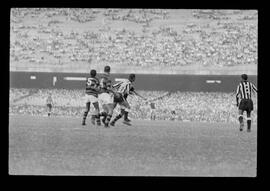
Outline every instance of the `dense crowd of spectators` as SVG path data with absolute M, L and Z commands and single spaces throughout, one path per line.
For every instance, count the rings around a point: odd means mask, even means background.
M 186 24 L 181 31 L 175 26 L 166 25 L 157 27 L 152 27 L 153 20 L 161 20 L 170 21 L 170 11 L 161 9 L 90 9 L 49 9 L 45 8 L 39 9 L 20 8 L 11 10 L 11 27 L 10 56 L 11 66 L 47 66 L 52 69 L 55 68 L 73 68 L 80 63 L 83 65 L 78 65 L 84 71 L 89 69 L 89 64 L 104 64 L 139 67 L 163 67 L 172 68 L 178 66 L 185 66 L 193 64 L 205 66 L 219 66 L 223 67 L 247 64 L 257 65 L 257 57 L 258 22 L 256 10 L 251 16 L 241 16 L 244 11 L 235 11 L 235 15 L 239 15 L 239 19 L 229 19 L 230 14 L 225 14 L 226 11 L 205 11 L 193 10 L 193 18 L 209 20 L 208 22 L 196 22 Z M 124 28 L 124 24 L 116 29 L 111 27 L 114 22 L 134 22 L 140 26 L 133 30 Z M 97 18 L 102 16 L 105 20 L 103 25 L 94 24 Z M 73 25 L 75 30 L 67 30 L 68 25 Z M 39 18 L 43 18 L 43 22 L 35 23 Z M 89 28 L 89 22 L 93 23 L 92 29 Z M 106 22 L 112 23 L 108 26 Z M 77 23 L 81 25 L 73 24 Z
M 232 93 L 212 92 L 175 92 L 162 99 L 154 101 L 156 108 L 154 111 L 157 120 L 168 120 L 173 119 L 181 121 L 215 122 L 237 122 L 238 112 L 235 103 L 235 97 Z M 68 116 L 82 116 L 85 107 L 84 98 L 84 90 L 50 89 L 41 89 L 34 92 L 37 92 L 25 98 L 14 102 L 12 99 L 26 93 L 27 89 L 17 89 L 11 88 L 10 91 L 11 98 L 10 103 L 10 114 L 46 115 L 46 99 L 50 92 L 52 93 L 53 103 L 53 115 Z M 150 119 L 150 105 L 142 101 L 137 101 L 141 99 L 134 96 L 129 96 L 128 99 L 132 108 L 129 116 L 134 119 Z M 167 92 L 159 91 L 139 91 L 140 94 L 150 99 L 155 98 Z M 255 123 L 257 120 L 257 100 L 254 96 L 254 111 L 252 114 L 252 118 Z M 115 111 L 115 116 L 119 111 L 118 106 Z M 172 115 L 172 111 L 175 111 L 176 115 Z M 93 107 L 91 107 L 91 111 L 93 111 Z M 34 91 L 30 89 L 27 91 Z

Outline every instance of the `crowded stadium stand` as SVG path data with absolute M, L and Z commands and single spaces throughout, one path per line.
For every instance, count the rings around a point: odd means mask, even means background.
M 95 69 L 100 73 L 105 65 L 110 65 L 113 73 L 119 73 L 190 74 L 207 74 L 238 75 L 244 73 L 257 76 L 258 57 L 257 52 L 258 40 L 258 10 L 209 10 L 147 9 L 102 9 L 98 8 L 92 9 L 68 8 L 12 8 L 10 20 L 10 71 L 52 72 L 88 73 L 90 69 Z M 189 121 L 236 122 L 238 114 L 235 105 L 235 98 L 232 93 L 214 92 L 175 92 L 165 99 L 156 101 L 156 113 L 157 119 L 172 119 Z M 53 111 L 54 115 L 64 115 L 81 116 L 84 109 L 84 90 L 48 89 L 27 89 L 10 87 L 10 114 L 17 114 L 46 115 L 45 101 L 48 93 L 52 93 L 54 104 Z M 129 100 L 132 106 L 131 118 L 142 119 L 150 119 L 150 107 L 144 103 L 131 96 Z M 163 91 L 140 91 L 141 94 L 149 98 L 163 95 Z M 257 111 L 256 106 L 253 119 L 256 121 Z M 176 116 L 172 117 L 171 111 L 176 110 Z
M 10 35 L 10 71 L 21 71 L 76 72 L 85 73 L 90 67 L 101 70 L 105 65 L 109 64 L 114 68 L 112 72 L 162 73 L 188 73 L 219 74 L 236 73 L 243 70 L 252 75 L 256 74 L 258 61 L 257 50 L 258 28 L 258 12 L 254 10 L 194 10 L 160 9 L 87 9 L 65 8 L 11 8 Z

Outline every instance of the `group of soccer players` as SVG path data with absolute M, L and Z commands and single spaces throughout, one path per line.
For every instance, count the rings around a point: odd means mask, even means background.
M 104 66 L 104 72 L 98 79 L 96 70 L 90 70 L 90 76 L 86 80 L 86 94 L 85 98 L 86 106 L 86 110 L 84 111 L 82 125 L 86 125 L 86 119 L 90 109 L 91 104 L 94 106 L 95 110 L 91 117 L 91 122 L 94 126 L 96 124 L 100 126 L 102 121 L 105 127 L 114 126 L 117 121 L 124 116 L 124 120 L 123 123 L 127 125 L 131 125 L 128 116 L 130 110 L 130 106 L 127 100 L 128 95 L 135 95 L 140 97 L 148 103 L 147 99 L 137 93 L 134 89 L 133 83 L 136 79 L 135 74 L 130 74 L 127 79 L 122 79 L 113 84 L 110 74 L 111 66 Z M 252 92 L 257 92 L 256 86 L 252 83 L 248 81 L 248 75 L 242 73 L 241 77 L 241 81 L 237 87 L 236 94 L 236 105 L 238 108 L 239 115 L 238 119 L 240 124 L 240 131 L 243 131 L 244 125 L 244 118 L 243 114 L 246 110 L 247 132 L 251 132 L 251 113 L 253 110 Z M 50 93 L 46 101 L 48 109 L 48 116 L 52 115 L 51 114 L 52 106 L 52 98 Z M 119 105 L 121 109 L 119 114 L 113 119 L 112 119 L 113 112 L 117 105 Z M 154 120 L 156 116 L 153 111 L 156 108 L 153 102 L 150 103 L 151 109 L 151 119 Z
M 130 106 L 127 100 L 128 95 L 132 94 L 140 97 L 145 100 L 148 100 L 137 93 L 134 89 L 133 83 L 136 79 L 135 74 L 130 74 L 127 79 L 122 79 L 113 84 L 110 74 L 110 70 L 111 70 L 110 66 L 104 66 L 104 72 L 98 79 L 97 73 L 94 69 L 90 71 L 90 76 L 86 80 L 86 89 L 85 93 L 86 93 L 85 99 L 86 105 L 86 109 L 83 115 L 82 125 L 86 125 L 86 119 L 88 114 L 90 110 L 91 103 L 94 106 L 95 110 L 91 117 L 91 122 L 94 126 L 96 124 L 99 126 L 103 123 L 105 127 L 114 126 L 117 120 L 118 120 L 124 116 L 124 123 L 131 126 L 129 117 L 128 119 L 128 114 L 130 110 Z M 120 113 L 115 118 L 111 120 L 113 112 L 117 105 L 119 105 L 121 109 Z

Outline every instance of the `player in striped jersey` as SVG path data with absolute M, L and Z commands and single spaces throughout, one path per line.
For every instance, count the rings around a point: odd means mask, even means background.
M 236 100 L 236 105 L 238 106 L 239 112 L 239 119 L 238 117 L 240 124 L 240 131 L 242 131 L 244 126 L 243 118 L 243 114 L 245 110 L 247 114 L 247 131 L 250 132 L 251 130 L 251 113 L 253 109 L 252 92 L 252 91 L 257 93 L 257 89 L 255 85 L 252 83 L 248 81 L 247 82 L 248 77 L 246 74 L 242 74 L 241 76 L 242 80 L 238 86 L 237 85 Z M 239 101 L 240 99 L 240 103 Z
M 110 66 L 105 66 L 104 69 L 104 74 L 101 76 L 100 81 L 100 88 L 101 86 L 99 97 L 98 95 L 100 104 L 102 107 L 103 111 L 101 112 L 101 116 L 103 116 L 102 122 L 104 123 L 105 127 L 109 127 L 109 122 L 111 119 L 113 113 L 114 105 L 113 101 L 114 93 L 112 90 L 112 81 L 110 77 Z
M 125 116 L 126 111 L 128 111 L 130 110 L 130 106 L 126 99 L 125 100 L 125 95 L 128 95 L 133 94 L 138 96 L 145 100 L 147 99 L 143 97 L 136 92 L 135 91 L 132 83 L 135 81 L 135 74 L 130 74 L 129 77 L 129 79 L 125 79 L 121 80 L 113 85 L 113 89 L 115 90 L 114 100 L 115 106 L 114 106 L 115 108 L 117 104 L 119 104 L 121 108 L 121 110 L 120 114 L 115 117 L 110 124 L 112 126 L 114 126 L 116 121 L 120 119 L 124 114 Z M 130 125 L 128 122 L 124 121 L 125 124 Z
M 87 78 L 86 83 L 86 89 L 85 93 L 86 93 L 85 97 L 86 105 L 86 109 L 84 113 L 83 118 L 82 125 L 85 125 L 85 121 L 88 113 L 90 110 L 90 104 L 92 103 L 95 109 L 95 113 L 92 115 L 91 120 L 91 121 L 93 125 L 95 124 L 95 120 L 97 121 L 97 125 L 101 125 L 100 118 L 99 106 L 98 101 L 98 94 L 100 90 L 99 84 L 99 80 L 96 77 L 96 70 L 91 70 L 90 73 L 90 77 Z

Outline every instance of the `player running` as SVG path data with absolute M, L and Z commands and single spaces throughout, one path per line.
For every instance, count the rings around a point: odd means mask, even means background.
M 100 105 L 101 105 L 103 110 L 100 115 L 103 117 L 102 121 L 105 127 L 108 127 L 113 113 L 114 105 L 113 99 L 114 95 L 114 93 L 112 89 L 112 81 L 110 77 L 110 66 L 105 66 L 104 69 L 104 74 L 101 76 L 100 81 L 100 93 L 98 97 L 99 97 Z
M 100 90 L 99 84 L 99 80 L 96 77 L 96 70 L 91 70 L 90 73 L 90 77 L 86 79 L 86 89 L 85 93 L 86 93 L 85 97 L 86 105 L 86 109 L 84 113 L 83 118 L 82 125 L 86 125 L 85 121 L 89 111 L 90 111 L 90 104 L 92 103 L 95 109 L 95 111 L 91 118 L 91 122 L 94 126 L 95 124 L 95 120 L 97 121 L 97 125 L 101 125 L 100 118 L 100 114 L 98 100 L 98 94 Z
M 134 80 L 135 82 L 135 74 L 130 74 L 129 77 L 129 79 L 123 79 L 113 85 L 113 89 L 115 90 L 114 103 L 114 109 L 118 103 L 119 104 L 121 108 L 121 110 L 120 114 L 115 117 L 110 124 L 112 126 L 114 126 L 116 121 L 120 119 L 126 112 L 130 110 L 130 106 L 126 99 L 125 100 L 125 95 L 128 95 L 133 94 L 138 96 L 145 100 L 147 99 L 143 97 L 136 92 L 135 91 L 133 85 Z M 125 121 L 124 122 L 125 124 L 130 125 L 131 125 L 129 122 Z
M 253 102 L 251 98 L 252 91 L 257 93 L 257 89 L 255 85 L 248 81 L 247 82 L 248 77 L 246 74 L 242 74 L 241 76 L 242 80 L 238 86 L 237 85 L 236 100 L 236 104 L 239 110 L 239 119 L 238 117 L 240 124 L 240 131 L 242 131 L 244 127 L 243 116 L 243 112 L 246 111 L 247 115 L 247 132 L 250 132 L 251 130 L 251 113 L 253 109 Z M 239 100 L 240 98 L 240 102 L 239 104 Z

